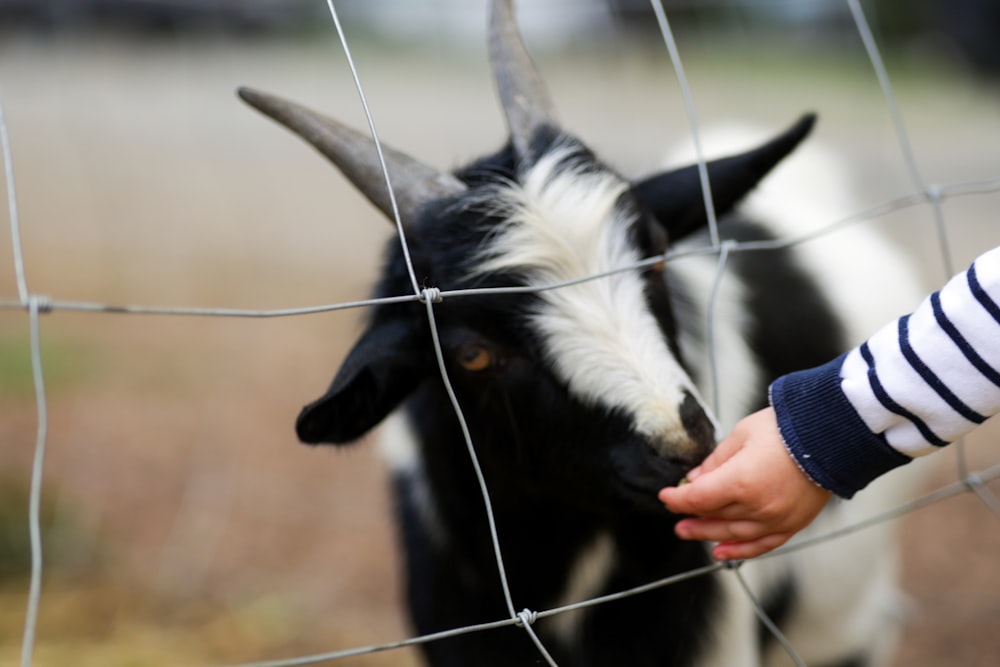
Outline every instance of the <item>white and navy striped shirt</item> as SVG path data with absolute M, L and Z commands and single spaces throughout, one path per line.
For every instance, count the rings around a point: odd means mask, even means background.
M 966 271 L 952 278 L 941 290 L 929 296 L 913 313 L 883 327 L 863 344 L 823 366 L 781 377 L 771 386 L 771 398 L 785 443 L 800 466 L 818 485 L 848 498 L 882 473 L 952 442 L 1000 411 L 1000 247 L 981 255 Z

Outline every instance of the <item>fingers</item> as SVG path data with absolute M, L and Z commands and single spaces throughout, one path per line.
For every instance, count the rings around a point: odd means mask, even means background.
M 718 516 L 721 509 L 729 507 L 741 499 L 741 491 L 744 487 L 744 480 L 740 479 L 739 470 L 731 467 L 715 469 L 710 473 L 704 472 L 689 484 L 677 487 L 668 487 L 661 490 L 658 497 L 673 513 Z
M 684 519 L 676 524 L 675 531 L 681 539 L 720 542 L 745 542 L 755 540 L 775 532 L 773 528 L 766 524 L 749 520 L 691 519 Z
M 687 519 L 678 523 L 675 529 L 678 535 L 684 539 L 719 542 L 713 549 L 713 557 L 719 560 L 749 559 L 763 554 L 783 545 L 795 532 L 778 532 L 768 525 L 752 521 L 726 521 L 707 519 Z
M 712 552 L 714 558 L 721 561 L 732 560 L 741 560 L 753 558 L 762 555 L 783 545 L 790 539 L 792 533 L 776 533 L 748 542 L 723 543 L 715 546 Z
M 730 459 L 741 448 L 742 443 L 734 438 L 728 437 L 717 444 L 714 450 L 704 459 L 700 465 L 688 473 L 688 480 L 693 481 L 698 477 L 702 475 L 713 471 Z
M 718 542 L 713 554 L 720 559 L 750 558 L 774 549 L 812 521 L 829 499 L 830 494 L 812 482 L 792 460 L 780 436 L 773 409 L 766 408 L 741 420 L 705 461 L 688 475 L 690 484 L 662 489 L 658 496 L 672 513 L 697 516 L 678 522 L 675 531 L 682 539 Z
M 730 477 L 738 474 L 739 470 L 730 470 L 722 466 L 730 461 L 743 449 L 743 440 L 730 436 L 719 443 L 714 451 L 696 468 L 688 472 L 687 479 L 691 484 L 673 488 L 668 487 L 660 492 L 659 498 L 673 512 L 683 514 L 712 514 L 717 510 L 730 504 L 736 499 Z
M 715 490 L 715 485 L 710 486 L 710 478 L 702 478 L 698 483 L 679 487 L 668 487 L 661 490 L 658 495 L 659 500 L 666 505 L 669 510 L 677 514 L 706 515 L 714 516 L 723 508 L 732 503 L 732 498 L 726 493 L 719 494 Z

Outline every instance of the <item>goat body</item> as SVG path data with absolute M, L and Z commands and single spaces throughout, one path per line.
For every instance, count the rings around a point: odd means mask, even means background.
M 704 253 L 624 271 L 669 249 L 704 248 L 706 215 L 697 169 L 688 167 L 629 183 L 558 126 L 540 80 L 517 35 L 509 2 L 497 1 L 491 23 L 491 52 L 512 141 L 503 149 L 449 175 L 390 150 L 388 157 L 416 277 L 441 290 L 520 286 L 525 291 L 447 297 L 433 306 L 444 362 L 487 485 L 511 596 L 518 609 L 542 610 L 638 586 L 712 564 L 705 546 L 674 537 L 674 517 L 655 498 L 660 487 L 677 482 L 712 449 L 716 430 L 702 397 L 716 395 L 722 428 L 765 403 L 768 383 L 780 374 L 826 362 L 881 324 L 914 297 L 906 291 L 873 295 L 867 271 L 892 271 L 905 284 L 906 269 L 878 236 L 862 228 L 841 232 L 836 240 L 792 249 L 732 253 L 710 315 L 708 299 L 720 260 Z M 304 443 L 349 443 L 382 422 L 407 568 L 410 616 L 421 635 L 509 616 L 477 476 L 438 365 L 424 304 L 410 303 L 373 307 L 367 327 L 324 395 L 302 411 L 297 432 Z M 750 601 L 733 571 L 717 571 L 619 600 L 538 620 L 536 632 L 561 667 L 600 665 L 751 666 L 782 663 L 784 655 L 758 623 Z M 824 547 L 744 564 L 740 575 L 810 665 L 877 665 L 891 648 L 895 594 L 890 530 L 877 526 Z M 782 202 L 781 180 L 796 180 L 790 168 L 776 174 L 771 190 L 753 194 L 743 214 L 733 207 L 810 132 L 812 117 L 759 148 L 708 164 L 721 237 L 727 241 L 769 240 L 787 235 L 816 202 Z M 244 99 L 304 136 L 325 154 L 384 212 L 391 213 L 368 139 L 306 109 L 254 91 L 241 90 Z M 522 629 L 512 627 L 435 641 L 425 646 L 426 659 L 436 667 L 540 664 L 540 653 Z M 833 503 L 812 527 L 814 534 L 845 526 L 898 501 L 905 483 L 878 484 L 850 503 Z M 413 292 L 402 249 L 390 242 L 375 296 L 396 296 Z M 835 173 L 810 173 L 809 189 L 836 191 Z M 546 286 L 606 272 L 603 277 L 553 289 Z M 844 284 L 859 285 L 865 294 L 842 294 Z M 715 351 L 715 373 L 708 361 L 710 345 Z M 831 254 L 847 245 L 850 255 Z

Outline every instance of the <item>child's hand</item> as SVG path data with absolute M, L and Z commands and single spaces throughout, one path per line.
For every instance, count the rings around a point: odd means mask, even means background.
M 832 495 L 808 479 L 788 453 L 781 438 L 773 409 L 768 408 L 744 418 L 701 465 L 688 474 L 688 485 L 663 488 L 658 497 L 673 513 L 694 515 L 700 518 L 683 519 L 676 526 L 676 534 L 684 539 L 720 542 L 712 552 L 717 560 L 745 559 L 760 555 L 780 546 L 815 518 Z

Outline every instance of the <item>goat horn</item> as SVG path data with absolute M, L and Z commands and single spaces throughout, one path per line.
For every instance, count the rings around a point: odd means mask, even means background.
M 511 0 L 495 0 L 492 5 L 489 27 L 489 49 L 500 98 L 516 153 L 522 158 L 531 156 L 530 146 L 536 131 L 544 125 L 556 126 L 554 110 L 546 87 L 526 48 L 518 30 Z
M 374 142 L 371 138 L 305 107 L 250 88 L 240 87 L 237 93 L 243 101 L 296 133 L 325 156 L 378 208 L 392 221 L 393 217 L 392 205 Z M 390 176 L 394 195 L 401 219 L 404 225 L 409 223 L 423 204 L 431 200 L 457 194 L 466 190 L 466 186 L 451 174 L 437 170 L 403 153 L 383 145 L 382 151 Z

